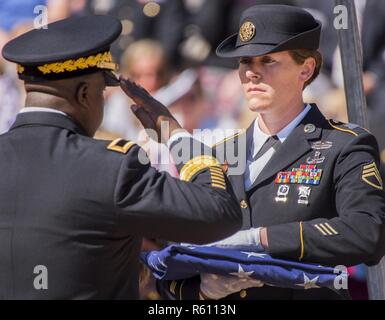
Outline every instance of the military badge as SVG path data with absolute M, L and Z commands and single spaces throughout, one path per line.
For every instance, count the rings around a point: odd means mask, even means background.
M 332 147 L 333 143 L 329 141 L 317 141 L 311 144 L 311 148 L 317 150 L 323 150 L 330 149 Z
M 321 156 L 321 152 L 317 151 L 316 150 L 314 157 L 308 157 L 306 161 L 307 164 L 320 164 L 324 162 L 325 158 L 324 156 Z
M 297 202 L 299 203 L 297 204 L 301 204 L 308 205 L 309 203 L 309 199 L 311 191 L 311 187 L 307 186 L 300 186 L 298 190 L 299 190 L 299 197 Z
M 378 189 L 383 190 L 383 183 L 382 179 L 375 162 L 370 163 L 372 164 L 365 165 L 363 166 L 362 173 L 362 180 L 366 183 Z
M 306 133 L 313 133 L 316 129 L 316 128 L 314 124 L 307 124 L 306 126 L 305 124 L 304 131 Z
M 277 196 L 275 197 L 275 201 L 278 202 L 286 202 L 287 200 L 287 196 L 289 192 L 290 188 L 290 186 L 288 185 L 280 185 L 277 191 Z
M 243 42 L 247 42 L 251 40 L 254 37 L 255 33 L 255 26 L 252 22 L 248 21 L 245 21 L 240 28 L 239 33 L 240 40 Z
M 315 185 L 319 185 L 322 174 L 322 169 L 317 169 L 315 165 L 300 165 L 300 168 L 293 168 L 292 171 L 280 172 L 277 175 L 275 182 L 277 184 L 283 184 L 281 183 L 290 184 L 300 184 Z

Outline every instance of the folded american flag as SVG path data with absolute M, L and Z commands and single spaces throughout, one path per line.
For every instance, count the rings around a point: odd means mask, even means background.
M 303 289 L 326 287 L 333 288 L 336 280 L 347 279 L 347 273 L 330 267 L 273 258 L 268 254 L 224 248 L 206 246 L 180 245 L 171 245 L 160 251 L 141 252 L 141 260 L 149 267 L 156 279 L 171 280 L 175 280 L 188 278 L 203 273 L 207 273 L 231 276 L 236 276 L 242 278 L 258 279 L 268 285 L 276 286 L 284 288 Z

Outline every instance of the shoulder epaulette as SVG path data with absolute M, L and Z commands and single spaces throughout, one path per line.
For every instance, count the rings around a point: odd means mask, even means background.
M 333 128 L 339 131 L 347 133 L 352 135 L 357 136 L 365 132 L 368 133 L 370 133 L 367 129 L 363 128 L 358 125 L 349 123 L 345 123 L 337 121 L 332 120 L 328 120 L 329 125 Z
M 114 140 L 107 146 L 108 151 L 109 150 L 110 150 L 125 154 L 133 147 L 136 143 L 132 141 L 121 139 L 123 138 L 119 138 Z
M 225 143 L 225 142 L 235 138 L 240 135 L 246 132 L 246 131 L 247 130 L 243 129 L 241 130 L 235 134 L 225 138 L 219 142 L 214 144 L 212 147 L 213 148 L 217 147 L 219 145 Z

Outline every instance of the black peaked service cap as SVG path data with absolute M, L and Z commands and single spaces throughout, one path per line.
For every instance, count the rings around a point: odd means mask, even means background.
M 35 29 L 23 34 L 7 43 L 2 50 L 2 54 L 5 59 L 17 64 L 18 77 L 24 80 L 36 81 L 65 79 L 100 71 L 104 71 L 107 85 L 118 85 L 119 81 L 113 73 L 117 68 L 117 64 L 113 62 L 110 47 L 111 43 L 118 38 L 122 30 L 120 21 L 111 17 L 99 15 L 72 17 L 48 24 L 46 29 Z

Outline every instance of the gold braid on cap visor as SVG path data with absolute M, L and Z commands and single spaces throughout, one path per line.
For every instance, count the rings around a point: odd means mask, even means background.
M 54 73 L 69 72 L 95 67 L 103 69 L 107 69 L 115 71 L 117 70 L 117 64 L 112 62 L 112 56 L 110 51 L 105 52 L 97 54 L 86 57 L 82 57 L 77 59 L 71 59 L 60 62 L 56 62 L 42 65 L 36 68 L 44 74 Z M 24 71 L 24 67 L 20 65 L 17 66 L 18 73 L 22 73 Z

